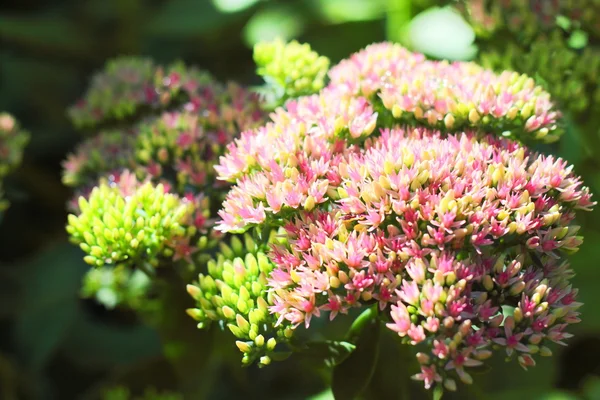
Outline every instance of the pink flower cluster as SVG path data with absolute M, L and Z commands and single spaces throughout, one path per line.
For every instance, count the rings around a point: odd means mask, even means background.
M 360 52 L 331 71 L 332 83 L 318 95 L 298 99 L 273 113 L 271 122 L 258 129 L 244 132 L 229 148 L 216 167 L 220 178 L 235 183 L 223 203 L 218 230 L 238 233 L 256 225 L 263 228 L 285 227 L 287 245 L 273 245 L 270 256 L 275 266 L 267 281 L 274 300 L 271 310 L 281 323 L 309 326 L 311 319 L 328 312 L 330 319 L 355 307 L 376 303 L 388 318 L 387 326 L 408 343 L 426 349 L 417 355 L 423 371 L 415 376 L 429 388 L 436 382 L 455 389 L 454 376 L 469 384 L 472 378 L 465 368 L 478 366 L 499 345 L 525 368 L 535 364 L 532 354 L 550 355 L 549 342 L 563 344 L 566 326 L 578 321 L 576 292 L 569 283 L 571 272 L 564 256 L 577 250 L 582 241 L 572 223 L 576 210 L 590 210 L 594 204 L 587 188 L 563 159 L 538 154 L 505 137 L 504 124 L 510 120 L 538 138 L 551 133 L 557 117 L 545 95 L 525 78 L 508 73 L 498 76 L 471 64 L 431 63 L 395 45 L 379 44 Z M 439 125 L 430 117 L 412 119 L 390 118 L 386 108 L 398 115 L 410 114 L 427 103 L 435 112 L 450 107 L 470 107 L 464 124 L 450 126 L 446 113 L 441 131 L 416 125 Z M 520 117 L 508 117 L 514 107 Z M 478 125 L 473 112 L 484 124 Z
M 424 60 L 422 55 L 409 52 L 397 44 L 382 43 L 369 46 L 330 70 L 331 86 L 349 94 L 373 97 L 380 102 L 388 117 L 403 123 L 415 123 L 447 131 L 460 131 L 466 129 L 476 129 L 486 133 L 494 132 L 524 141 L 541 140 L 548 142 L 557 141 L 561 133 L 558 124 L 559 113 L 555 109 L 548 93 L 544 92 L 529 76 L 507 71 L 498 75 L 473 63 Z
M 237 183 L 229 193 L 228 198 L 219 214 L 222 220 L 219 226 L 224 231 L 244 230 L 248 224 L 259 224 L 265 222 L 268 213 L 276 213 L 300 208 L 311 209 L 316 205 L 327 201 L 330 197 L 328 193 L 329 182 L 338 180 L 334 168 L 345 153 L 358 149 L 347 144 L 363 140 L 375 131 L 377 116 L 365 98 L 340 97 L 336 90 L 326 89 L 321 94 L 302 98 L 287 103 L 287 112 L 279 108 L 272 116 L 272 122 L 256 130 L 242 133 L 241 137 L 228 146 L 228 153 L 220 159 L 220 164 L 215 167 L 221 179 Z
M 570 286 L 568 265 L 560 260 L 564 254 L 577 250 L 582 238 L 576 236 L 577 227 L 569 226 L 576 209 L 589 209 L 592 205 L 588 191 L 559 158 L 537 156 L 510 142 L 489 137 L 482 141 L 475 141 L 472 135 L 464 134 L 442 138 L 432 132 L 418 131 L 409 135 L 399 129 L 385 132 L 362 152 L 352 154 L 335 169 L 342 181 L 334 186 L 339 195 L 329 211 L 305 212 L 291 219 L 286 226 L 291 246 L 274 248 L 271 256 L 276 265 L 269 281 L 275 301 L 271 310 L 294 325 L 309 324 L 312 317 L 328 311 L 331 318 L 352 308 L 376 300 L 382 310 L 390 308 L 391 321 L 388 326 L 413 345 L 426 343 L 430 353 L 423 368 L 438 368 L 444 377 L 453 368 L 464 382 L 470 383 L 470 375 L 461 367 L 479 365 L 479 360 L 488 357 L 491 343 L 503 345 L 510 356 L 515 349 L 521 364 L 526 367 L 534 363 L 530 353 L 549 352 L 545 345 L 569 337 L 563 330 L 569 323 L 578 322 L 574 297 L 576 293 Z M 501 306 L 515 306 L 514 327 L 503 315 Z

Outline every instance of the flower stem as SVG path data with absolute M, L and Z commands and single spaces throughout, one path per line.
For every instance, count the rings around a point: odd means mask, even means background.
M 387 3 L 386 34 L 388 40 L 401 43 L 403 38 L 403 31 L 411 20 L 412 15 L 411 4 L 410 0 L 388 0 Z

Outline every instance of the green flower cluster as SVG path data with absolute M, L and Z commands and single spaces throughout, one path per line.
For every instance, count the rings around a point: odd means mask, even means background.
M 308 44 L 301 44 L 296 41 L 286 43 L 279 39 L 271 42 L 262 42 L 255 45 L 254 50 L 254 59 L 257 65 L 257 73 L 263 77 L 268 85 L 272 86 L 275 91 L 280 93 L 279 97 L 284 101 L 288 99 L 315 93 L 323 88 L 330 63 L 329 59 L 314 52 Z
M 156 389 L 152 387 L 145 390 L 141 396 L 134 396 L 128 388 L 121 386 L 117 386 L 104 391 L 102 399 L 105 400 L 183 400 L 183 397 L 179 394 L 167 391 L 160 392 Z
M 7 113 L 0 113 L 0 212 L 8 207 L 8 202 L 2 199 L 2 181 L 16 166 L 20 164 L 22 158 L 23 150 L 29 140 L 29 134 L 21 129 L 14 117 Z
M 470 0 L 460 0 L 456 2 L 460 10 L 466 12 L 478 35 L 489 36 L 500 30 L 505 29 L 518 36 L 522 41 L 531 42 L 535 41 L 540 32 L 553 30 L 562 21 L 569 20 L 579 28 L 595 36 L 600 36 L 600 24 L 596 18 L 600 10 L 600 1 L 596 0 L 540 0 L 518 1 Z M 441 4 L 449 2 L 441 0 Z
M 243 354 L 242 362 L 247 365 L 257 360 L 260 366 L 268 365 L 271 361 L 283 358 L 289 354 L 281 351 L 278 345 L 287 343 L 292 335 L 292 329 L 284 321 L 277 326 L 277 318 L 269 312 L 269 307 L 273 304 L 272 293 L 267 291 L 267 278 L 275 266 L 265 253 L 267 246 L 259 246 L 247 232 L 244 236 L 244 243 L 236 236 L 232 237 L 230 246 L 223 243 L 216 259 L 208 262 L 208 274 L 200 274 L 197 283 L 187 286 L 188 293 L 197 301 L 197 308 L 187 309 L 188 314 L 198 322 L 198 328 L 205 328 L 215 321 L 222 327 L 227 326 L 238 340 L 236 344 Z M 268 241 L 273 243 L 276 239 L 274 230 Z
M 69 214 L 67 231 L 70 235 L 71 241 L 80 246 L 87 255 L 83 258 L 87 263 L 95 266 L 114 265 L 122 263 L 143 268 L 146 272 L 159 265 L 159 257 L 172 257 L 174 252 L 171 246 L 176 240 L 189 234 L 184 226 L 192 211 L 189 202 L 183 201 L 176 195 L 165 193 L 163 185 L 154 186 L 148 182 L 136 188 L 130 193 L 123 193 L 117 186 L 103 182 L 91 192 L 88 201 L 83 197 L 79 198 L 80 215 Z

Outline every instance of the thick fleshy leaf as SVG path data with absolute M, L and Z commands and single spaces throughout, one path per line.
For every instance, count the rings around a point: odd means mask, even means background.
M 474 44 L 475 34 L 473 30 L 460 14 L 450 7 L 443 8 L 431 8 L 416 16 L 409 25 L 409 40 L 414 50 L 418 51 L 430 56 L 437 58 L 453 60 L 470 60 L 476 55 L 477 49 Z
M 332 390 L 336 399 L 355 399 L 363 393 L 368 386 L 376 367 L 379 355 L 380 323 L 376 316 L 376 309 L 370 308 L 359 316 L 351 328 L 349 334 L 356 346 L 356 350 L 343 362 L 333 369 Z
M 243 31 L 243 38 L 248 47 L 252 47 L 257 43 L 263 41 L 271 41 L 278 38 L 287 41 L 297 37 L 303 31 L 303 20 L 292 7 L 278 7 L 276 8 L 269 8 L 255 14 L 248 22 Z
M 356 348 L 355 344 L 343 341 L 335 341 L 330 340 L 322 342 L 314 342 L 308 343 L 306 349 L 302 349 L 302 355 L 311 357 L 324 363 L 328 367 L 333 367 L 341 363 L 349 357 Z

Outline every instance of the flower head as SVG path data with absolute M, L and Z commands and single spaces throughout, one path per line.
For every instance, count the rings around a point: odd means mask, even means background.
M 556 141 L 562 132 L 557 125 L 559 114 L 550 100 L 548 93 L 534 83 L 533 79 L 525 75 L 507 71 L 498 75 L 473 63 L 464 62 L 428 61 L 422 55 L 411 53 L 398 45 L 380 43 L 368 47 L 332 68 L 330 85 L 350 94 L 367 96 L 387 111 L 380 117 L 392 119 L 393 123 L 406 123 L 422 125 L 446 131 L 461 131 L 467 129 L 475 129 L 487 133 L 494 133 L 524 141 L 542 140 L 548 142 Z
M 102 182 L 98 187 L 94 188 L 87 200 L 81 196 L 79 200 L 79 215 L 70 214 L 67 229 L 72 241 L 77 244 L 88 254 L 84 259 L 87 263 L 97 266 L 124 264 L 141 267 L 146 265 L 157 266 L 160 257 L 170 257 L 174 254 L 168 243 L 176 238 L 186 235 L 186 225 L 191 213 L 190 204 L 174 195 L 165 192 L 162 185 L 153 186 L 149 182 L 137 185 L 128 193 L 113 183 Z
M 352 309 L 376 303 L 390 316 L 387 326 L 407 344 L 422 346 L 420 375 L 427 387 L 439 382 L 454 390 L 456 377 L 466 384 L 473 381 L 468 369 L 480 365 L 498 345 L 525 367 L 533 366 L 536 352 L 547 354 L 548 342 L 561 343 L 570 336 L 564 329 L 579 320 L 566 257 L 582 243 L 573 222 L 576 210 L 588 211 L 595 205 L 588 190 L 564 160 L 530 151 L 519 141 L 557 137 L 557 114 L 545 93 L 527 77 L 509 73 L 496 75 L 473 64 L 429 62 L 395 45 L 379 44 L 360 52 L 331 70 L 331 84 L 319 94 L 292 101 L 272 114 L 271 122 L 258 129 L 246 131 L 228 149 L 216 169 L 221 179 L 234 183 L 223 204 L 218 230 L 232 233 L 269 226 L 283 226 L 286 242 L 273 244 L 269 256 L 274 267 L 265 279 L 273 300 L 269 310 L 280 323 L 296 329 L 327 313 L 331 319 Z
M 314 52 L 308 44 L 301 44 L 296 41 L 286 43 L 279 39 L 270 42 L 260 42 L 254 46 L 254 59 L 257 65 L 257 73 L 264 78 L 268 85 L 274 86 L 275 94 L 285 100 L 315 93 L 323 88 L 329 64 L 329 59 Z

